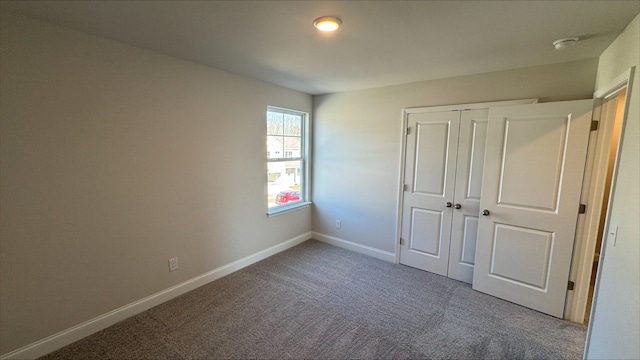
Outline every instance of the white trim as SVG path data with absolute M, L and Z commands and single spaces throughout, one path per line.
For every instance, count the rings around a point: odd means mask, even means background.
M 565 319 L 580 323 L 584 322 L 590 287 L 591 275 L 599 228 L 603 198 L 609 159 L 609 149 L 614 125 L 612 119 L 606 119 L 602 107 L 605 100 L 627 87 L 627 94 L 623 124 L 626 120 L 626 115 L 630 102 L 630 89 L 635 67 L 631 67 L 594 93 L 596 104 L 593 114 L 602 113 L 595 119 L 599 121 L 599 128 L 597 132 L 591 135 L 585 178 L 581 203 L 587 204 L 587 212 L 578 222 L 574 259 L 571 270 L 571 278 L 575 283 L 574 291 L 568 293 Z M 612 180 L 612 190 L 614 185 L 615 170 Z M 622 137 L 618 145 L 621 146 Z M 599 263 L 603 262 L 601 256 Z
M 303 234 L 261 251 L 230 263 L 181 283 L 116 309 L 50 336 L 0 356 L 0 359 L 34 359 L 40 357 L 133 316 L 211 282 L 306 241 L 311 239 L 311 231 Z
M 401 141 L 399 170 L 399 174 L 397 198 L 396 219 L 396 234 L 394 247 L 395 251 L 394 262 L 399 265 L 400 262 L 400 240 L 402 233 L 401 225 L 402 223 L 402 213 L 404 197 L 404 180 L 405 170 L 406 152 L 408 116 L 408 109 L 404 109 L 402 112 L 402 118 Z
M 339 238 L 315 232 L 312 232 L 312 238 L 319 241 L 342 248 L 359 253 L 382 260 L 394 263 L 396 256 L 394 253 L 385 251 L 375 248 Z
M 405 164 L 406 156 L 406 132 L 408 121 L 408 114 L 415 113 L 433 112 L 454 111 L 474 110 L 479 109 L 487 109 L 491 107 L 530 104 L 534 104 L 538 103 L 538 98 L 512 100 L 478 103 L 452 105 L 421 107 L 407 108 L 403 109 L 402 114 L 401 142 L 400 157 L 400 163 L 398 189 L 396 216 L 396 233 L 395 246 L 394 263 L 400 263 L 400 239 L 402 232 L 401 226 L 402 220 L 402 212 L 403 204 Z
M 506 106 L 526 104 L 534 104 L 538 103 L 538 98 L 531 98 L 529 99 L 523 99 L 489 102 L 465 104 L 459 104 L 438 106 L 418 107 L 414 107 L 403 109 L 407 113 L 439 112 L 446 111 L 461 111 L 466 110 L 487 109 L 491 107 L 502 106 Z
M 594 93 L 594 98 L 606 98 L 613 94 L 617 93 L 621 89 L 631 84 L 635 67 L 634 65 L 613 79 L 612 81 L 598 89 Z
M 593 248 L 590 253 L 593 254 L 596 246 L 595 238 L 599 227 L 595 227 L 596 234 L 591 235 L 587 232 L 593 227 L 594 222 L 599 224 L 600 220 L 601 207 L 593 204 L 602 204 L 606 166 L 603 168 L 599 162 L 608 162 L 608 152 L 599 150 L 603 148 L 602 139 L 610 139 L 612 127 L 605 121 L 601 121 L 602 105 L 596 98 L 592 119 L 599 122 L 599 130 L 590 132 L 580 203 L 587 205 L 586 214 L 578 216 L 573 254 L 573 260 L 571 264 L 569 280 L 575 283 L 574 291 L 567 291 L 566 304 L 564 319 L 579 323 L 584 322 L 591 270 L 593 258 L 589 259 L 589 248 Z M 588 272 L 589 276 L 584 276 L 584 271 Z M 592 236 L 595 241 L 588 241 Z
M 310 206 L 312 202 L 300 202 L 298 203 L 293 204 L 295 205 L 290 205 L 286 207 L 282 207 L 274 208 L 269 212 L 267 214 L 268 217 L 272 217 L 276 216 L 297 210 L 302 208 L 306 208 Z
M 617 182 L 617 176 L 619 168 L 620 154 L 623 145 L 624 137 L 624 133 L 626 126 L 628 113 L 631 102 L 631 96 L 635 66 L 633 66 L 615 78 L 611 83 L 607 84 L 610 88 L 604 87 L 598 90 L 593 94 L 598 98 L 605 98 L 612 94 L 617 93 L 622 87 L 626 86 L 626 90 L 625 107 L 620 130 L 621 134 L 616 152 L 612 177 L 611 182 L 610 195 L 614 194 Z M 605 260 L 607 244 L 606 240 L 609 229 L 613 196 L 609 196 L 607 211 L 605 221 L 605 225 L 601 251 L 599 255 L 599 260 L 590 316 L 585 343 L 584 352 L 584 359 L 588 359 L 588 353 L 593 326 L 592 327 L 599 291 L 603 264 Z

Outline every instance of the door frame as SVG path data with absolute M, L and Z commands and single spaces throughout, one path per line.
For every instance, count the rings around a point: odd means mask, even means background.
M 490 102 L 462 104 L 435 106 L 417 107 L 411 107 L 403 109 L 402 117 L 400 159 L 399 179 L 398 184 L 396 219 L 395 258 L 395 263 L 400 264 L 400 242 L 402 227 L 402 217 L 403 199 L 405 179 L 405 169 L 406 153 L 407 133 L 408 115 L 414 113 L 433 112 L 456 111 L 483 109 L 487 109 L 491 107 L 527 104 L 534 104 L 538 102 L 537 98 L 510 100 Z
M 608 159 L 614 120 L 610 118 L 601 118 L 602 103 L 626 88 L 625 107 L 620 130 L 623 134 L 627 118 L 635 67 L 630 67 L 612 81 L 594 92 L 595 105 L 593 119 L 599 121 L 598 131 L 591 133 L 581 203 L 587 204 L 586 213 L 580 217 L 576 231 L 576 242 L 574 246 L 574 258 L 570 272 L 570 280 L 575 282 L 574 292 L 569 290 L 565 307 L 565 319 L 580 323 L 584 322 L 589 293 L 590 280 L 598 235 L 598 229 L 600 221 L 608 163 Z M 618 144 L 614 164 L 610 193 L 614 192 L 615 188 L 620 151 L 622 144 L 622 137 Z M 595 295 L 598 291 L 601 266 L 604 259 L 605 246 L 603 241 L 597 272 L 592 311 L 595 307 Z M 609 196 L 603 239 L 608 232 L 611 198 Z

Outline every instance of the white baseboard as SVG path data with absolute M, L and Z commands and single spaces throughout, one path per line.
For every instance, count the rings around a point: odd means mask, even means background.
M 331 236 L 315 232 L 311 233 L 313 239 L 329 244 L 366 255 L 382 260 L 394 263 L 396 262 L 396 257 L 395 253 L 384 251 L 379 249 Z
M 311 239 L 311 231 L 251 255 L 228 264 L 139 300 L 121 307 L 45 338 L 0 356 L 0 360 L 11 359 L 34 359 L 40 357 L 117 323 L 206 284 L 294 246 Z

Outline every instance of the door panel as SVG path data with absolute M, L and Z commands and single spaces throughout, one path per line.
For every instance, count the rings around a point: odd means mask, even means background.
M 462 242 L 462 247 L 459 262 L 464 265 L 471 267 L 471 279 L 472 277 L 473 266 L 475 262 L 475 253 L 477 236 L 478 222 L 478 216 L 464 216 L 464 224 Z
M 420 252 L 437 257 L 439 257 L 442 238 L 442 223 L 443 213 L 440 211 L 427 210 L 414 208 L 411 221 L 411 226 L 409 240 L 409 245 L 410 251 Z
M 460 209 L 453 209 L 453 219 L 448 270 L 448 276 L 457 280 L 471 283 L 473 278 L 477 230 L 480 202 L 488 120 L 488 109 L 462 111 L 461 113 L 459 143 L 454 200 L 454 204 L 460 204 Z
M 559 317 L 563 316 L 571 260 L 590 128 L 592 100 L 564 102 L 492 108 L 489 114 L 487 141 L 480 208 L 490 211 L 488 216 L 480 216 L 473 281 L 474 289 Z
M 501 224 L 495 224 L 490 264 L 490 274 L 505 280 L 545 290 L 549 271 L 550 260 L 552 253 L 554 234 L 550 232 L 536 230 Z
M 409 182 L 404 193 L 402 215 L 402 237 L 404 241 L 400 247 L 400 263 L 446 276 L 449 256 L 452 210 L 446 207 L 446 202 L 453 198 L 455 174 L 455 160 L 457 156 L 459 121 L 460 111 L 444 111 L 446 112 L 408 113 L 407 125 L 411 129 L 407 138 L 405 166 L 405 182 Z
M 450 125 L 448 121 L 437 121 L 423 123 L 418 122 L 414 125 L 416 129 L 415 160 L 413 163 L 414 169 L 413 192 L 439 196 L 443 196 L 445 188 L 447 163 L 449 156 L 449 131 Z
M 502 167 L 499 181 L 498 204 L 508 205 L 552 211 L 556 211 L 557 205 L 560 181 L 566 153 L 566 138 L 570 117 L 516 117 L 505 118 L 504 149 L 502 155 Z M 545 171 L 527 171 L 528 167 Z M 529 191 L 521 191 L 524 187 Z
M 470 148 L 466 149 L 469 153 L 468 157 L 461 156 L 459 162 L 461 160 L 463 167 L 459 177 L 463 180 L 466 171 L 467 177 L 466 182 L 463 182 L 464 188 L 460 186 L 461 191 L 466 188 L 466 192 L 461 192 L 464 196 L 464 200 L 470 200 L 479 203 L 481 194 L 482 178 L 484 163 L 484 156 L 486 144 L 486 138 L 488 119 L 488 109 L 486 110 L 478 110 L 462 114 L 462 126 L 465 126 L 466 131 L 461 130 L 461 137 L 466 145 L 467 143 Z M 467 131 L 470 132 L 471 140 L 467 140 Z

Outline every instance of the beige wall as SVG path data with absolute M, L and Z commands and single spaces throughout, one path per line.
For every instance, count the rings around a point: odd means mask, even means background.
M 311 112 L 311 96 L 82 33 L 18 17 L 3 15 L 0 22 L 0 162 L 0 250 L 0 354 L 6 353 L 211 270 L 310 231 L 310 208 L 267 218 L 265 198 L 265 113 L 267 104 Z M 169 274 L 167 259 L 178 256 L 181 269 Z
M 313 231 L 389 252 L 395 252 L 397 200 L 399 185 L 401 142 L 402 110 L 407 107 L 429 106 L 483 102 L 528 98 L 539 98 L 541 102 L 591 98 L 594 88 L 597 59 L 534 67 L 372 89 L 325 95 L 314 97 L 314 139 L 313 158 L 314 164 L 313 181 Z M 335 219 L 342 219 L 342 229 L 335 229 Z
M 603 244 L 604 254 L 600 268 L 598 291 L 595 298 L 590 327 L 586 356 L 591 359 L 640 359 L 640 274 L 640 193 L 639 189 L 640 177 L 640 68 L 640 14 L 627 27 L 600 57 L 597 73 L 596 89 L 603 89 L 619 75 L 632 66 L 636 67 L 631 91 L 630 104 L 622 137 L 622 144 L 608 223 L 619 227 L 615 246 L 605 240 Z

